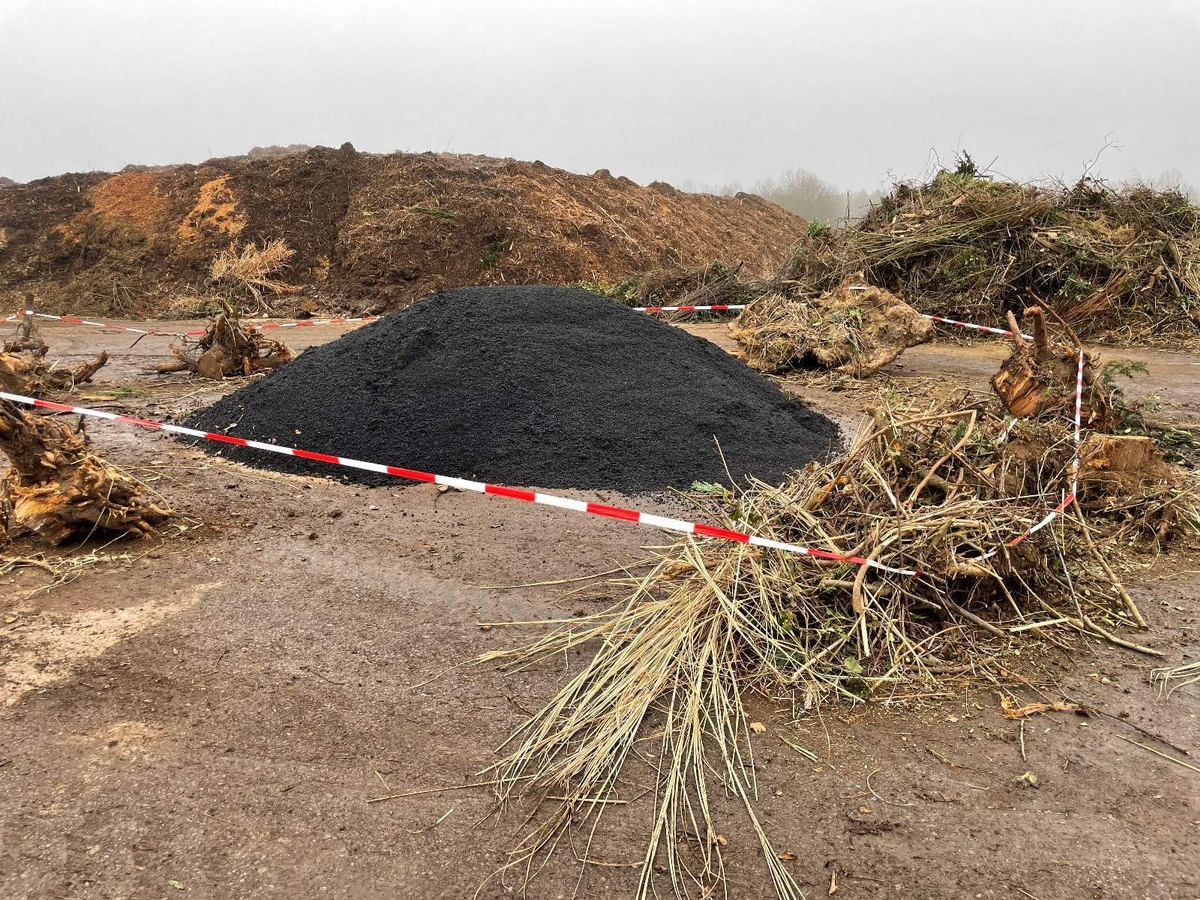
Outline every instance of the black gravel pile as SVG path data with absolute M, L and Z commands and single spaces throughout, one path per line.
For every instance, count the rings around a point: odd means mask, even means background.
M 839 438 L 836 424 L 786 397 L 773 384 L 709 342 L 580 289 L 553 287 L 464 288 L 437 294 L 318 348 L 191 416 L 189 426 L 341 456 L 491 482 L 551 488 L 606 488 L 628 493 L 728 479 L 720 453 L 736 479 L 749 474 L 770 481 L 826 453 Z M 337 477 L 369 484 L 399 483 L 396 478 L 207 442 L 206 448 L 253 466 Z

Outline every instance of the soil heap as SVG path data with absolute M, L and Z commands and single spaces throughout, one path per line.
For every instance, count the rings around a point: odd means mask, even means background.
M 192 427 L 382 463 L 495 482 L 551 488 L 605 488 L 627 492 L 691 486 L 694 481 L 729 482 L 726 466 L 737 480 L 750 474 L 771 482 L 828 452 L 840 436 L 834 422 L 786 398 L 774 385 L 711 343 L 579 288 L 535 287 L 467 288 L 440 293 L 318 348 L 190 417 Z M 206 444 L 206 448 L 254 466 L 344 478 L 369 484 L 401 483 L 394 478 L 233 447 Z

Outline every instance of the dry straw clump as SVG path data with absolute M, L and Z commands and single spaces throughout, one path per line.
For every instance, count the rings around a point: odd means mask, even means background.
M 246 243 L 239 252 L 235 245 L 218 253 L 210 265 L 210 280 L 216 285 L 231 288 L 239 292 L 248 292 L 263 312 L 263 294 L 290 294 L 298 292 L 300 288 L 278 279 L 276 275 L 285 270 L 295 253 L 282 238 L 265 242 L 261 247 L 253 243 Z
M 1069 466 L 1076 448 L 1068 423 L 1015 421 L 1002 417 L 998 403 L 964 398 L 919 408 L 880 407 L 846 454 L 824 465 L 813 464 L 777 487 L 757 482 L 741 493 L 728 492 L 722 505 L 727 526 L 832 554 L 868 558 L 875 566 L 687 537 L 664 551 L 648 574 L 624 583 L 628 599 L 605 614 L 567 621 L 530 646 L 485 657 L 518 668 L 588 645 L 596 653 L 511 739 L 493 773 L 501 800 L 533 797 L 540 811 L 509 864 L 531 874 L 580 826 L 590 836 L 621 791 L 620 775 L 627 763 L 650 754 L 644 729 L 651 721 L 657 739 L 655 809 L 637 897 L 654 896 L 656 871 L 666 872 L 677 896 L 712 896 L 722 890 L 724 866 L 714 806 L 718 795 L 738 799 L 759 841 L 775 892 L 786 899 L 802 895 L 754 814 L 756 787 L 744 697 L 751 691 L 784 698 L 806 710 L 830 699 L 904 701 L 939 692 L 944 678 L 977 673 L 1012 649 L 1035 643 L 1068 647 L 1083 634 L 1153 654 L 1113 632 L 1142 621 L 1136 606 L 1116 578 L 1106 552 L 1140 537 L 1153 541 L 1196 526 L 1195 497 L 1174 472 L 1162 472 L 1113 496 L 1101 468 L 1083 463 L 1078 501 L 1034 534 L 1023 536 L 1070 492 Z

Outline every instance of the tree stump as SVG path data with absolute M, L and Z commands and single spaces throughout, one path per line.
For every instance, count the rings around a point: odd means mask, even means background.
M 0 351 L 0 385 L 5 391 L 34 397 L 50 390 L 64 391 L 73 389 L 76 385 L 89 381 L 108 360 L 107 352 L 103 352 L 93 361 L 80 364 L 73 368 L 50 368 L 42 355 L 28 350 L 14 353 Z
M 991 380 L 991 385 L 1011 414 L 1024 418 L 1048 416 L 1074 418 L 1075 394 L 1079 363 L 1077 345 L 1049 336 L 1042 310 L 1036 306 L 1025 309 L 1024 320 L 1032 325 L 1032 341 L 1025 339 L 1012 311 L 1008 315 L 1014 349 Z M 1094 356 L 1085 352 L 1084 357 L 1081 425 L 1099 431 L 1109 431 L 1118 423 L 1119 417 L 1102 385 L 1097 382 Z
M 11 533 L 33 532 L 56 545 L 71 536 L 95 530 L 125 532 L 148 537 L 172 512 L 148 499 L 145 485 L 110 466 L 88 443 L 84 434 L 71 430 L 64 422 L 30 412 L 8 401 L 0 400 L 0 450 L 10 459 L 12 467 L 0 483 L 0 500 L 6 509 L 6 529 Z

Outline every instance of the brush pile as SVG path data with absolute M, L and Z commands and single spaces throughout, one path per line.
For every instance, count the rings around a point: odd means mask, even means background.
M 94 361 L 81 363 L 73 368 L 56 368 L 45 359 L 50 349 L 34 326 L 32 317 L 24 316 L 18 326 L 15 334 L 0 344 L 0 389 L 7 392 L 37 397 L 49 391 L 69 391 L 79 384 L 89 381 L 108 360 L 108 353 L 102 352 Z
M 933 335 L 933 323 L 888 291 L 866 285 L 859 273 L 844 279 L 837 289 L 809 299 L 772 293 L 742 312 L 729 329 L 740 347 L 739 356 L 750 366 L 765 373 L 782 374 L 798 369 L 825 369 L 865 378 L 897 358 L 905 349 L 928 341 Z
M 744 273 L 742 264 L 730 267 L 718 260 L 700 268 L 664 268 L 654 269 L 613 285 L 602 283 L 586 283 L 582 286 L 629 306 L 680 306 L 739 305 L 754 302 L 770 290 L 770 282 Z
M 56 545 L 74 535 L 87 535 L 95 531 L 122 532 L 147 536 L 172 513 L 148 497 L 145 485 L 106 462 L 89 444 L 85 434 L 56 419 L 34 413 L 5 400 L 0 400 L 0 450 L 10 459 L 11 467 L 0 483 L 0 529 L 10 537 L 30 532 Z
M 156 370 L 159 374 L 183 371 L 193 372 L 207 378 L 218 380 L 230 376 L 248 376 L 258 372 L 268 371 L 291 361 L 295 355 L 285 343 L 268 338 L 253 326 L 243 326 L 233 305 L 222 299 L 220 303 L 222 311 L 211 320 L 205 334 L 194 341 L 182 336 L 169 347 L 176 360 L 156 366 Z
M 743 805 L 779 897 L 802 896 L 755 816 L 751 733 L 742 702 L 747 692 L 761 692 L 810 710 L 825 700 L 903 700 L 935 692 L 944 678 L 975 673 L 1016 647 L 1048 643 L 1068 647 L 1082 634 L 1153 654 L 1113 632 L 1143 621 L 1101 546 L 1127 546 L 1137 538 L 1158 543 L 1197 526 L 1196 498 L 1181 477 L 1163 464 L 1135 495 L 1113 494 L 1100 457 L 1083 464 L 1076 503 L 1066 503 L 1075 448 L 1071 425 L 1059 419 L 1012 422 L 995 400 L 965 396 L 906 410 L 885 406 L 875 412 L 848 452 L 827 464 L 813 463 L 775 487 L 758 481 L 742 494 L 727 493 L 723 507 L 727 526 L 821 551 L 825 558 L 687 537 L 664 551 L 648 575 L 624 583 L 628 599 L 605 614 L 569 621 L 531 646 L 488 656 L 520 667 L 586 644 L 597 648 L 591 660 L 514 735 L 494 773 L 501 800 L 532 797 L 542 811 L 510 864 L 535 869 L 573 827 L 593 828 L 615 794 L 619 774 L 632 757 L 658 753 L 638 744 L 649 716 L 661 740 L 653 827 L 637 896 L 655 896 L 656 872 L 667 872 L 676 896 L 713 896 L 723 880 L 722 843 L 709 798 L 726 791 Z M 1034 527 L 1056 508 L 1062 511 L 1043 527 Z
M 901 184 L 860 222 L 803 244 L 781 278 L 803 292 L 831 290 L 848 273 L 862 270 L 870 281 L 900 295 L 923 312 L 989 324 L 1034 300 L 1056 312 L 1084 336 L 1135 339 L 1196 334 L 1200 321 L 1200 211 L 1182 192 L 1139 186 L 1117 190 L 1086 177 L 1073 186 L 1044 186 L 994 180 L 979 174 L 968 156 L 952 171 L 943 171 L 925 185 Z

